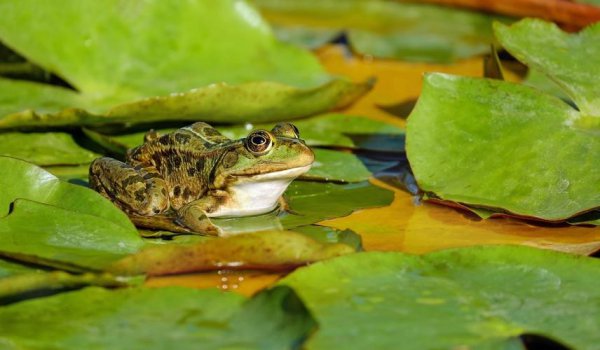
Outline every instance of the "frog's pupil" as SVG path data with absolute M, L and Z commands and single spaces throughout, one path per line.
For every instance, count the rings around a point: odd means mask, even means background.
M 252 143 L 257 145 L 261 145 L 265 143 L 266 141 L 266 139 L 264 137 L 260 136 L 254 136 L 252 139 Z

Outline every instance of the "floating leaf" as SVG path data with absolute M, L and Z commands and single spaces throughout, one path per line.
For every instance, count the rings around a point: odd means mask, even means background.
M 494 26 L 495 33 L 502 46 L 522 62 L 548 76 L 562 88 L 577 105 L 583 116 L 594 116 L 600 119 L 600 86 L 596 83 L 600 76 L 600 24 L 590 26 L 576 34 L 569 34 L 560 30 L 555 24 L 536 19 L 525 19 L 509 27 L 501 24 Z M 600 124 L 597 120 L 596 127 Z
M 32 267 L 26 266 L 19 263 L 3 259 L 0 259 L 0 280 L 4 278 L 16 275 L 28 273 L 33 273 L 40 270 L 38 270 Z
M 63 209 L 59 207 L 26 200 L 18 199 L 13 203 L 13 209 L 10 214 L 0 219 L 0 255 L 7 256 L 23 261 L 36 263 L 71 270 L 78 271 L 82 268 L 95 270 L 99 270 L 126 255 L 136 252 L 143 246 L 143 242 L 135 229 L 125 228 L 119 224 L 94 215 Z
M 20 274 L 15 276 L 0 278 L 0 304 L 23 300 L 25 298 L 36 296 L 36 292 L 40 297 L 44 293 L 49 293 L 69 289 L 79 288 L 90 285 L 109 287 L 119 287 L 128 285 L 126 279 L 120 279 L 108 274 L 95 274 L 91 273 L 73 274 L 61 271 L 54 271 L 50 272 L 44 272 Z
M 292 348 L 300 343 L 315 326 L 315 322 L 292 290 L 288 288 L 278 288 L 261 293 L 248 300 L 235 293 L 224 293 L 213 289 L 201 290 L 186 288 L 132 288 L 113 291 L 93 287 L 78 291 L 19 303 L 0 308 L 0 343 L 12 345 L 21 348 L 40 349 L 44 348 L 79 349 L 152 349 L 169 347 L 176 343 L 178 349 L 214 348 L 273 349 Z M 36 329 L 36 336 L 31 336 L 31 328 Z
M 119 210 L 109 201 L 94 191 L 84 187 L 62 182 L 48 172 L 31 164 L 10 157 L 0 157 L 0 168 L 7 169 L 0 180 L 0 186 L 3 190 L 0 196 L 0 214 L 5 216 L 0 219 L 0 254 L 28 261 L 77 270 L 82 267 L 96 269 L 127 254 L 137 251 L 143 244 L 135 228 L 124 213 Z
M 415 4 L 376 0 L 365 1 L 361 0 L 346 1 L 324 0 L 317 1 L 309 0 L 279 1 L 275 0 L 254 0 L 265 17 L 275 25 L 279 38 L 292 40 L 296 43 L 313 45 L 336 33 L 346 29 L 351 46 L 358 52 L 378 57 L 431 62 L 448 62 L 489 52 L 489 45 L 493 42 L 492 21 L 505 19 L 484 14 L 446 7 L 423 4 Z M 311 29 L 315 30 L 311 35 L 307 35 Z M 299 31 L 303 35 L 293 35 Z
M 345 244 L 335 244 L 321 243 L 304 235 L 288 231 L 267 231 L 222 238 L 216 238 L 190 244 L 160 245 L 147 248 L 138 253 L 125 258 L 110 266 L 108 270 L 119 275 L 130 275 L 145 274 L 151 276 L 226 269 L 252 269 L 285 270 L 317 261 L 350 253 L 355 250 Z
M 285 195 L 291 212 L 281 217 L 280 220 L 284 227 L 289 228 L 311 224 L 324 220 L 348 215 L 358 209 L 388 205 L 393 199 L 393 192 L 371 184 L 367 181 L 343 185 L 337 184 L 299 181 L 294 181 L 288 188 Z
M 169 120 L 210 120 L 213 116 L 224 122 L 277 120 L 304 116 L 346 105 L 369 89 L 368 84 L 353 84 L 344 80 L 331 78 L 309 52 L 275 40 L 268 26 L 251 6 L 240 0 L 183 2 L 165 1 L 143 3 L 113 0 L 108 3 L 69 0 L 61 4 L 60 8 L 31 1 L 0 1 L 0 12 L 7 14 L 0 25 L 0 39 L 7 45 L 42 67 L 61 76 L 81 93 L 38 84 L 1 80 L 0 87 L 11 87 L 9 95 L 0 104 L 1 115 L 9 115 L 0 121 L 0 128 L 57 126 L 64 125 L 93 125 L 106 123 Z M 164 12 L 177 17 L 177 21 L 166 20 Z
M 421 256 L 414 256 L 397 253 L 361 253 L 335 259 L 299 269 L 284 279 L 280 283 L 294 288 L 319 323 L 319 330 L 306 344 L 306 349 L 326 349 L 344 347 L 356 349 L 393 348 L 398 346 L 398 339 L 402 339 L 402 349 L 474 348 L 505 349 L 521 334 L 532 333 L 550 338 L 573 348 L 582 349 L 593 349 L 600 340 L 597 330 L 600 326 L 600 292 L 597 287 L 600 265 L 597 260 L 524 247 L 479 247 L 444 251 Z
M 99 156 L 99 155 L 78 145 L 70 134 L 61 132 L 33 133 L 27 133 L 9 132 L 7 133 L 0 133 L 0 155 L 8 156 L 25 160 L 40 165 L 73 165 L 89 163 Z
M 16 199 L 26 199 L 58 207 L 72 212 L 95 216 L 120 226 L 125 230 L 135 231 L 134 227 L 125 214 L 117 208 L 109 201 L 95 191 L 79 186 L 63 182 L 48 172 L 32 164 L 13 158 L 0 156 L 0 169 L 6 169 L 0 180 L 0 187 L 2 191 L 0 195 L 0 215 L 4 216 L 9 213 L 9 205 Z
M 501 208 L 513 214 L 551 221 L 559 221 L 600 206 L 597 188 L 600 178 L 594 161 L 600 153 L 600 139 L 592 130 L 573 126 L 573 120 L 578 118 L 578 112 L 559 99 L 526 86 L 498 81 L 431 74 L 426 76 L 422 94 L 408 121 L 407 130 L 407 155 L 419 186 L 425 191 L 432 192 L 441 199 L 490 208 Z
M 119 105 L 110 109 L 96 108 L 98 112 L 91 113 L 84 110 L 88 106 L 84 104 L 74 105 L 80 109 L 57 109 L 44 113 L 28 110 L 18 113 L 19 109 L 12 109 L 10 113 L 0 120 L 0 129 L 61 127 L 68 126 L 99 126 L 118 123 L 129 125 L 166 121 L 193 121 L 202 120 L 208 122 L 235 123 L 246 122 L 264 122 L 299 118 L 344 107 L 371 89 L 372 84 L 368 82 L 355 84 L 342 79 L 336 79 L 315 88 L 302 89 L 272 82 L 257 82 L 234 85 L 223 83 L 213 85 L 167 96 L 153 97 Z M 25 97 L 29 94 L 28 89 L 13 90 L 14 95 L 20 93 Z M 30 108 L 36 108 L 30 99 Z

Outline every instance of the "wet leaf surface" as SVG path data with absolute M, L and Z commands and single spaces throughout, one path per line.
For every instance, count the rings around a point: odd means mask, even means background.
M 595 126 L 599 129 L 600 107 L 600 88 L 596 82 L 600 77 L 600 25 L 591 25 L 577 34 L 569 34 L 562 31 L 555 25 L 541 20 L 527 19 L 510 26 L 495 25 L 495 33 L 502 46 L 522 62 L 546 75 L 559 85 L 577 105 L 583 116 L 596 117 Z
M 596 287 L 600 262 L 593 259 L 522 247 L 478 247 L 444 251 L 421 256 L 414 256 L 397 253 L 361 253 L 335 259 L 299 269 L 279 282 L 295 289 L 319 323 L 319 330 L 306 344 L 307 349 L 325 349 L 347 345 L 357 349 L 387 348 L 396 346 L 400 336 L 403 348 L 414 349 L 456 347 L 473 347 L 491 349 L 506 349 L 509 344 L 515 345 L 515 337 L 525 333 L 533 333 L 548 337 L 573 348 L 592 349 L 600 339 L 596 330 L 600 325 L 597 315 L 600 310 L 600 293 Z
M 274 25 L 278 38 L 311 47 L 327 40 L 336 34 L 346 30 L 348 39 L 354 50 L 362 54 L 378 57 L 424 62 L 448 62 L 489 52 L 489 45 L 493 42 L 492 21 L 507 19 L 448 7 L 374 0 L 368 1 L 357 0 L 340 2 L 331 0 L 327 1 L 298 0 L 290 1 L 254 0 L 263 14 Z
M 284 227 L 289 228 L 315 223 L 328 219 L 348 215 L 354 211 L 363 208 L 382 206 L 389 204 L 393 199 L 393 193 L 389 191 L 373 185 L 368 182 L 360 182 L 352 184 L 340 185 L 339 184 L 295 181 L 288 188 L 285 195 L 292 213 L 284 215 L 280 220 Z
M 171 287 L 167 288 L 132 288 L 114 291 L 97 288 L 87 288 L 83 290 L 15 304 L 0 309 L 0 321 L 4 325 L 0 330 L 0 341 L 19 347 L 33 349 L 46 349 L 58 345 L 64 349 L 141 349 L 169 347 L 176 343 L 179 349 L 197 349 L 199 345 L 206 348 L 242 348 L 246 349 L 291 348 L 302 341 L 315 326 L 315 322 L 290 288 L 279 288 L 267 291 L 248 299 L 233 293 L 225 293 L 215 290 L 197 290 L 186 288 Z M 37 329 L 35 338 L 31 336 L 32 326 Z
M 42 166 L 49 165 L 73 165 L 90 163 L 94 159 L 99 157 L 99 155 L 78 145 L 71 134 L 60 132 L 30 133 L 9 132 L 7 133 L 0 133 L 0 155 L 8 156 L 25 160 Z
M 266 231 L 221 238 L 207 239 L 196 243 L 164 245 L 149 247 L 136 254 L 124 258 L 108 267 L 108 271 L 120 275 L 132 275 L 145 274 L 151 276 L 231 269 L 243 269 L 286 270 L 313 262 L 355 252 L 353 248 L 345 244 L 335 243 L 321 243 L 305 235 L 288 231 Z
M 234 85 L 222 83 L 161 97 L 153 97 L 122 104 L 109 109 L 102 107 L 89 107 L 85 104 L 68 105 L 46 112 L 39 112 L 31 110 L 10 109 L 10 105 L 5 107 L 9 113 L 0 120 L 0 129 L 13 129 L 17 128 L 38 129 L 81 126 L 95 127 L 117 124 L 130 125 L 162 122 L 201 121 L 226 123 L 263 122 L 294 119 L 321 113 L 346 106 L 371 89 L 372 83 L 352 83 L 343 79 L 336 79 L 314 88 L 302 89 L 272 82 L 257 82 Z M 13 90 L 12 94 L 21 94 L 24 99 L 31 94 L 28 89 L 17 86 L 20 90 Z M 29 100 L 29 108 L 35 108 L 35 101 Z
M 578 112 L 561 100 L 523 85 L 491 80 L 475 79 L 430 73 L 425 79 L 425 87 L 419 100 L 408 121 L 407 132 L 407 154 L 419 186 L 425 191 L 432 192 L 441 199 L 490 208 L 500 208 L 517 215 L 551 221 L 560 221 L 600 206 L 600 198 L 596 189 L 600 179 L 593 160 L 600 154 L 600 138 L 591 130 L 573 126 L 573 120 L 578 118 Z
M 10 204 L 17 199 L 24 199 L 37 202 L 69 211 L 98 217 L 119 226 L 124 230 L 135 231 L 134 227 L 125 214 L 118 209 L 109 201 L 93 190 L 61 181 L 50 173 L 30 163 L 9 157 L 0 156 L 0 168 L 5 171 L 0 179 L 0 215 L 4 216 L 9 213 Z
M 10 92 L 0 102 L 0 128 L 64 126 L 166 120 L 218 120 L 227 122 L 280 120 L 309 115 L 344 106 L 370 89 L 370 84 L 353 84 L 341 79 L 332 79 L 311 54 L 299 48 L 275 40 L 269 27 L 249 4 L 243 1 L 228 0 L 212 4 L 207 2 L 182 3 L 175 1 L 142 4 L 112 0 L 112 5 L 100 5 L 92 1 L 67 1 L 59 8 L 31 1 L 14 2 L 6 1 L 0 3 L 0 12 L 10 14 L 0 25 L 0 39 L 7 45 L 33 62 L 63 78 L 79 92 L 35 83 L 1 79 L 0 86 Z M 165 11 L 179 17 L 177 22 L 165 20 Z M 197 36 L 203 37 L 202 44 L 198 45 Z M 28 23 L 27 30 L 23 30 L 22 22 Z

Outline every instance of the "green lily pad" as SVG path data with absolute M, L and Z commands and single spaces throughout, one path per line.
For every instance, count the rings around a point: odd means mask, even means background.
M 140 4 L 135 1 L 112 0 L 108 3 L 68 0 L 58 7 L 33 1 L 0 1 L 0 12 L 8 14 L 0 25 L 0 41 L 43 68 L 57 74 L 77 89 L 80 93 L 36 83 L 1 80 L 0 87 L 10 88 L 8 95 L 0 101 L 1 128 L 62 126 L 67 125 L 94 125 L 107 123 L 176 120 L 264 121 L 306 116 L 346 105 L 369 89 L 369 84 L 354 84 L 341 79 L 332 79 L 309 52 L 275 40 L 270 28 L 247 2 L 238 0 L 183 2 L 173 0 Z M 163 13 L 168 13 L 178 21 L 168 20 Z
M 340 114 L 326 114 L 292 122 L 300 129 L 301 138 L 310 146 L 325 146 L 380 151 L 388 151 L 401 152 L 404 147 L 404 130 L 391 124 L 359 116 Z M 271 129 L 273 124 L 247 124 L 243 126 L 217 127 L 225 136 L 234 139 L 246 137 L 251 130 L 260 129 Z
M 0 155 L 8 156 L 25 160 L 40 165 L 73 165 L 90 163 L 94 159 L 99 157 L 99 155 L 78 145 L 70 134 L 62 132 L 30 133 L 9 132 L 7 133 L 0 133 Z
M 40 270 L 33 267 L 28 266 L 15 262 L 3 259 L 0 258 L 0 280 L 4 279 L 4 278 L 16 275 L 28 273 L 32 273 Z
M 254 269 L 285 270 L 317 261 L 355 252 L 353 248 L 345 244 L 339 244 L 321 243 L 305 235 L 288 231 L 266 231 L 232 236 L 224 238 L 218 238 L 203 240 L 197 243 L 164 245 L 158 245 L 149 247 L 136 254 L 126 257 L 108 267 L 107 270 L 118 275 L 134 275 L 145 274 L 150 276 L 187 273 L 225 269 Z
M 117 208 L 109 201 L 94 191 L 83 187 L 63 182 L 44 170 L 29 163 L 8 157 L 0 157 L 0 168 L 7 170 L 0 180 L 0 186 L 3 190 L 0 196 L 0 223 L 0 254 L 27 261 L 78 270 L 82 267 L 96 269 L 127 254 L 137 251 L 143 244 L 135 228 L 126 215 Z
M 348 0 L 344 1 L 326 0 L 291 0 L 287 1 L 267 0 L 254 0 L 265 17 L 275 26 L 279 38 L 291 40 L 295 43 L 310 46 L 323 41 L 346 29 L 350 44 L 357 52 L 378 57 L 431 62 L 448 62 L 489 52 L 490 44 L 494 41 L 491 21 L 507 19 L 474 12 L 447 7 L 424 4 L 416 4 L 377 0 Z
M 128 285 L 128 281 L 123 278 L 118 278 L 108 274 L 96 274 L 92 273 L 72 274 L 62 271 L 52 271 L 50 272 L 38 272 L 26 273 L 8 277 L 0 278 L 0 304 L 14 302 L 37 296 L 41 296 L 45 293 L 60 292 L 58 291 L 79 288 L 91 285 L 107 287 L 120 287 Z
M 357 349 L 374 349 L 397 348 L 400 340 L 402 349 L 482 348 L 489 349 L 522 348 L 514 339 L 525 333 L 532 333 L 552 339 L 575 349 L 594 349 L 600 340 L 599 328 L 600 298 L 597 282 L 600 277 L 600 260 L 523 247 L 480 247 L 449 250 L 420 256 L 414 256 L 397 253 L 359 253 L 319 263 L 297 270 L 279 283 L 294 288 L 319 323 L 319 329 L 304 347 L 308 349 L 350 348 Z
M 0 219 L 0 255 L 17 259 L 23 261 L 46 265 L 69 270 L 80 271 L 81 269 L 100 270 L 111 263 L 129 254 L 137 252 L 144 244 L 135 229 L 126 228 L 119 224 L 97 216 L 65 209 L 55 206 L 22 199 L 17 199 L 13 204 L 13 208 L 10 214 Z
M 560 221 L 600 206 L 597 188 L 600 178 L 595 161 L 600 153 L 600 138 L 594 128 L 587 129 L 573 125 L 573 120 L 579 118 L 579 113 L 561 100 L 526 86 L 494 80 L 459 77 L 440 74 L 430 74 L 425 77 L 422 95 L 408 120 L 407 129 L 407 154 L 416 179 L 422 190 L 433 193 L 439 198 L 485 208 L 499 208 L 515 215 L 550 221 Z
M 502 46 L 522 62 L 548 76 L 560 86 L 577 105 L 584 116 L 594 116 L 600 118 L 600 86 L 596 83 L 600 76 L 600 24 L 592 25 L 576 34 L 569 34 L 560 30 L 555 24 L 536 19 L 526 19 L 509 26 L 498 24 L 494 26 L 495 33 Z M 598 127 L 600 122 L 596 122 Z
M 348 215 L 356 210 L 387 205 L 393 201 L 394 196 L 393 192 L 371 184 L 366 181 L 349 184 L 340 184 L 299 181 L 295 181 L 290 184 L 285 194 L 291 212 L 283 214 L 280 218 L 282 225 L 288 229 L 315 223 L 325 220 Z
M 248 300 L 235 293 L 224 293 L 215 289 L 201 290 L 174 287 L 166 288 L 132 288 L 113 291 L 93 287 L 78 291 L 19 303 L 0 308 L 0 343 L 19 348 L 36 349 L 60 348 L 69 349 L 155 349 L 172 347 L 175 343 L 178 349 L 198 349 L 198 347 L 214 349 L 277 349 L 292 348 L 300 344 L 315 326 L 315 322 L 290 288 L 278 288 L 261 293 Z M 36 336 L 31 336 L 31 329 L 36 329 Z
M 4 216 L 9 213 L 9 205 L 18 198 L 30 200 L 58 207 L 65 210 L 98 217 L 121 227 L 125 230 L 135 231 L 134 227 L 125 214 L 117 208 L 109 201 L 94 191 L 83 187 L 63 182 L 48 172 L 32 164 L 10 157 L 0 156 L 0 168 L 5 170 L 0 180 L 0 215 Z
M 74 105 L 65 104 L 45 112 L 37 112 L 35 99 L 28 99 L 27 110 L 20 112 L 21 108 L 5 106 L 8 114 L 0 120 L 0 129 L 28 128 L 28 129 L 72 126 L 100 126 L 118 123 L 127 125 L 166 121 L 193 121 L 202 120 L 208 122 L 235 123 L 246 122 L 264 122 L 299 118 L 345 107 L 372 88 L 372 82 L 354 83 L 341 79 L 334 79 L 318 87 L 302 89 L 273 82 L 255 82 L 233 85 L 222 83 L 166 96 L 152 97 L 118 105 L 110 109 L 85 102 Z M 24 98 L 30 95 L 29 89 L 16 85 L 19 89 L 13 88 L 12 94 L 18 95 Z M 12 84 L 3 84 L 0 78 L 0 86 Z

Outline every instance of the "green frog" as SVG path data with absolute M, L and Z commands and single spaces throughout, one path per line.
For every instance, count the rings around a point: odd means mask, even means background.
M 214 217 L 236 217 L 262 214 L 276 209 L 284 191 L 294 179 L 309 170 L 314 160 L 314 154 L 300 137 L 298 129 L 292 123 L 279 123 L 271 131 L 255 130 L 243 139 L 231 140 L 206 123 L 199 122 L 162 136 L 152 130 L 145 135 L 143 144 L 128 151 L 124 162 L 106 157 L 97 159 L 91 164 L 89 174 L 90 186 L 124 210 L 138 226 L 154 228 L 170 228 L 169 224 L 194 232 L 215 235 L 222 234 L 221 230 L 209 220 Z

